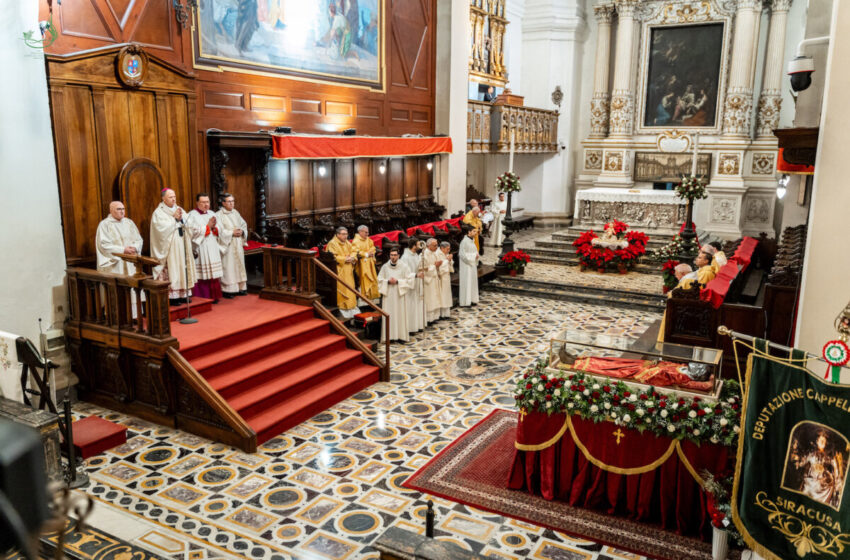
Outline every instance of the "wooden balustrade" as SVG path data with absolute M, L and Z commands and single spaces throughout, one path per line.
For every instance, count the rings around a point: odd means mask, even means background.
M 468 153 L 509 153 L 511 130 L 514 130 L 514 153 L 554 153 L 558 151 L 558 121 L 559 113 L 555 111 L 521 106 L 490 103 L 468 100 L 468 132 L 467 149 Z
M 67 272 L 69 291 L 69 325 L 76 328 L 91 328 L 105 332 L 112 332 L 120 337 L 121 333 L 138 337 L 149 337 L 164 341 L 173 340 L 170 331 L 168 292 L 169 282 L 153 280 L 151 276 L 135 277 L 101 272 L 84 268 L 69 268 Z
M 310 305 L 319 298 L 316 288 L 316 268 L 314 262 L 314 251 L 279 247 L 266 247 L 263 249 L 264 287 L 260 297 L 274 300 L 306 305 Z

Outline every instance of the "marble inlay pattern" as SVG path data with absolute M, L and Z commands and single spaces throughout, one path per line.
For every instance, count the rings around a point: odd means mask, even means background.
M 99 414 L 128 426 L 128 443 L 87 461 L 91 483 L 85 491 L 96 498 L 99 507 L 121 511 L 123 522 L 110 532 L 163 556 L 173 558 L 378 558 L 370 543 L 392 524 L 423 533 L 427 496 L 401 487 L 405 479 L 494 408 L 512 408 L 511 378 L 547 350 L 549 337 L 564 327 L 637 338 L 660 316 L 656 314 L 487 292 L 483 292 L 479 306 L 452 310 L 452 315 L 405 344 L 392 346 L 392 382 L 375 384 L 266 443 L 253 456 L 215 442 L 82 403 L 74 409 L 77 415 Z M 606 547 L 435 497 L 437 537 L 494 558 L 587 558 L 596 560 L 638 558 Z M 154 542 L 175 546 L 185 543 L 180 552 L 172 552 Z M 151 538 L 150 526 L 158 527 L 157 538 Z

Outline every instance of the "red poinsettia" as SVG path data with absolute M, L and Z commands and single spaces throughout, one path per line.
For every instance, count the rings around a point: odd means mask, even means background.
M 518 270 L 523 269 L 531 260 L 529 255 L 523 251 L 519 250 L 515 251 L 511 251 L 504 254 L 500 259 L 500 263 L 508 266 L 509 269 Z
M 646 234 L 636 231 L 626 231 L 629 225 L 616 220 L 605 225 L 612 227 L 615 234 L 619 237 L 625 232 L 625 238 L 629 243 L 627 247 L 614 249 L 594 247 L 592 241 L 599 236 L 592 230 L 583 232 L 573 243 L 577 250 L 577 254 L 580 262 L 587 267 L 603 268 L 608 264 L 630 264 L 646 253 L 646 245 L 649 239 Z

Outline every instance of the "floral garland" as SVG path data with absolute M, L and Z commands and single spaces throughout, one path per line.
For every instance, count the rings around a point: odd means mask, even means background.
M 508 252 L 501 256 L 498 263 L 505 265 L 510 269 L 518 271 L 524 269 L 527 264 L 531 261 L 530 256 L 522 250 L 517 250 Z
M 581 264 L 587 267 L 603 268 L 609 264 L 621 264 L 628 265 L 636 262 L 638 258 L 646 253 L 646 245 L 649 240 L 648 236 L 642 232 L 634 231 L 627 231 L 624 236 L 628 243 L 628 247 L 621 249 L 613 249 L 593 246 L 592 240 L 598 237 L 595 231 L 591 230 L 581 234 L 573 243 L 577 250 L 578 258 Z M 620 238 L 624 229 L 617 233 L 618 223 L 627 228 L 626 224 L 619 222 L 614 222 L 614 230 Z
M 680 235 L 676 234 L 668 244 L 658 249 L 652 250 L 648 256 L 652 261 L 659 262 L 677 258 L 684 252 L 683 241 Z M 691 245 L 691 254 L 696 255 L 697 249 L 696 245 Z
M 511 171 L 508 171 L 497 177 L 495 184 L 495 188 L 497 192 L 503 192 L 507 193 L 512 192 L 521 192 L 520 177 Z
M 726 380 L 719 401 L 713 404 L 698 397 L 680 398 L 660 393 L 651 386 L 641 392 L 634 392 L 622 381 L 601 381 L 579 371 L 564 377 L 546 373 L 547 359 L 543 358 L 525 373 L 517 378 L 514 394 L 516 405 L 521 411 L 535 411 L 549 414 L 564 412 L 597 422 L 608 421 L 642 432 L 646 430 L 675 439 L 686 439 L 699 443 L 708 441 L 729 446 L 736 445 L 740 424 L 740 386 L 735 380 Z
M 703 487 L 706 492 L 707 509 L 713 526 L 718 529 L 728 531 L 729 535 L 736 544 L 743 546 L 744 542 L 742 537 L 733 524 L 731 510 L 731 496 L 733 477 L 733 472 L 723 472 L 717 478 L 705 469 L 700 474 L 704 481 Z
M 678 281 L 675 276 L 675 268 L 680 264 L 678 260 L 668 259 L 662 267 L 663 286 L 668 289 L 673 289 L 678 285 Z
M 676 187 L 676 192 L 679 198 L 692 201 L 707 198 L 707 193 L 706 188 L 707 182 L 704 178 L 692 175 L 685 177 L 683 176 L 682 180 Z

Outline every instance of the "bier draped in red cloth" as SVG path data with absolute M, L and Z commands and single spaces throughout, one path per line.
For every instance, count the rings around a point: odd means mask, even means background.
M 647 432 L 640 432 L 608 422 L 595 423 L 576 416 L 533 412 L 519 415 L 515 456 L 508 482 L 508 488 L 529 491 L 550 500 L 559 500 L 574 506 L 596 509 L 635 520 L 657 524 L 682 534 L 707 538 L 710 533 L 710 521 L 700 473 L 706 470 L 716 476 L 726 471 L 731 448 L 707 443 L 699 445 L 683 440 L 674 440 Z
M 646 360 L 605 357 L 588 357 L 576 359 L 572 367 L 565 365 L 567 368 L 618 379 L 628 379 L 659 387 L 677 386 L 683 388 L 709 392 L 714 385 L 712 380 L 702 382 L 693 380 L 678 369 L 683 365 L 674 362 L 660 361 L 656 364 Z

